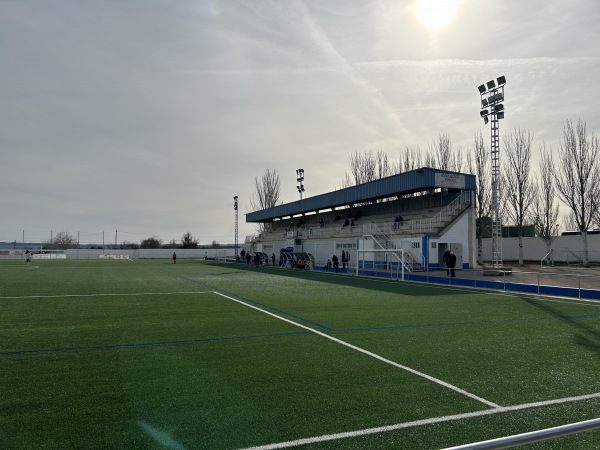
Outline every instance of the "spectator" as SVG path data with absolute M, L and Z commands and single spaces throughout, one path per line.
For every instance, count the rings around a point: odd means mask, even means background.
M 337 255 L 334 254 L 332 257 L 333 268 L 335 268 L 337 274 L 339 271 L 339 261 Z
M 446 249 L 443 256 L 442 260 L 445 264 L 446 265 L 447 275 L 450 275 L 450 269 L 448 265 L 448 262 L 450 254 L 450 249 Z
M 342 268 L 345 269 L 346 267 L 346 254 L 344 250 L 343 249 L 341 256 Z
M 273 252 L 272 257 L 272 266 L 275 266 L 275 255 Z
M 350 225 L 350 223 L 348 219 L 346 219 L 343 225 L 342 226 L 342 227 L 346 227 Z
M 331 268 L 331 260 L 328 259 L 326 264 L 324 268 L 324 270 L 325 270 L 329 271 Z
M 177 256 L 176 257 L 176 252 L 173 252 L 172 257 L 173 263 L 176 264 L 176 260 Z
M 246 259 L 247 265 L 250 265 L 251 263 L 251 253 L 248 251 L 246 254 Z
M 450 274 L 451 277 L 455 277 L 455 267 L 457 259 L 455 254 L 451 251 L 450 250 L 449 255 L 447 262 L 447 267 L 449 268 Z

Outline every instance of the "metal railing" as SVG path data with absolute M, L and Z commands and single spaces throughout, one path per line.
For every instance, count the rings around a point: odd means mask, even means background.
M 516 435 L 499 438 L 491 440 L 451 447 L 444 450 L 490 450 L 505 449 L 532 443 L 561 437 L 585 431 L 589 431 L 600 428 L 600 418 L 590 420 L 529 432 Z

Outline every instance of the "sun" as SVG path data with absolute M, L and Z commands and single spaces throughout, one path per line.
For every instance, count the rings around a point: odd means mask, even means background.
M 433 29 L 441 28 L 451 22 L 455 15 L 457 8 L 458 0 L 417 0 L 416 5 L 416 10 L 419 20 L 426 26 Z

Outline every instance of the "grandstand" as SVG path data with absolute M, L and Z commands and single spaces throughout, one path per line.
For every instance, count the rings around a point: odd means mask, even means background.
M 304 261 L 311 260 L 311 268 L 322 269 L 335 254 L 339 258 L 344 250 L 350 255 L 349 272 L 358 267 L 397 270 L 401 265 L 407 271 L 428 270 L 445 267 L 441 257 L 448 247 L 457 255 L 457 268 L 474 268 L 476 253 L 474 198 L 475 175 L 424 167 L 366 183 L 307 198 L 246 214 L 246 222 L 263 224 L 264 232 L 245 238 L 245 251 L 255 254 L 278 255 L 280 263 L 293 266 L 296 255 Z

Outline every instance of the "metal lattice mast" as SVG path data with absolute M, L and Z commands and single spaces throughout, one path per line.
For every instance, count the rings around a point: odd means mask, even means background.
M 495 113 L 491 115 L 491 155 L 492 177 L 492 202 L 491 206 L 492 218 L 492 266 L 495 268 L 502 267 L 503 263 L 502 258 L 502 227 L 500 215 L 500 159 L 499 155 L 500 151 L 499 140 L 499 121 Z
M 235 250 L 235 260 L 237 263 L 238 259 L 238 196 L 234 196 L 234 201 L 235 221 L 235 241 L 234 246 Z
M 501 75 L 496 81 L 492 80 L 478 87 L 481 97 L 481 109 L 480 114 L 486 124 L 490 121 L 491 131 L 491 161 L 492 169 L 491 202 L 492 224 L 492 267 L 499 268 L 503 266 L 502 253 L 502 227 L 500 213 L 500 150 L 499 127 L 499 119 L 504 119 L 504 89 L 506 82 L 506 78 Z

